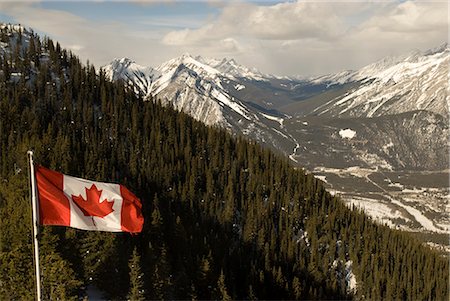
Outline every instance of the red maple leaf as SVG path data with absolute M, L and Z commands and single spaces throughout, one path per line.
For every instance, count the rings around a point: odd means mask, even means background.
M 86 201 L 81 195 L 77 196 L 72 195 L 72 199 L 81 210 L 85 216 L 95 216 L 103 218 L 114 211 L 112 208 L 114 201 L 109 202 L 106 198 L 101 204 L 100 201 L 100 197 L 102 193 L 102 190 L 98 190 L 94 183 L 90 189 L 86 188 L 85 187 L 87 199 Z

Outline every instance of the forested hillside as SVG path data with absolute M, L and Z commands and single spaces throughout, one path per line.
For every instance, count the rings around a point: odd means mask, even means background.
M 112 299 L 323 299 L 371 299 L 448 300 L 448 259 L 424 246 L 407 234 L 374 223 L 358 210 L 350 210 L 341 201 L 324 190 L 321 182 L 290 165 L 287 159 L 242 138 L 233 137 L 223 130 L 203 125 L 184 114 L 159 105 L 157 100 L 144 102 L 120 83 L 111 83 L 91 65 L 82 65 L 77 57 L 47 38 L 42 39 L 20 28 L 2 26 L 0 37 L 0 145 L 0 300 L 31 299 L 35 293 L 31 238 L 31 211 L 26 150 L 33 149 L 38 163 L 66 174 L 101 181 L 121 182 L 142 199 L 145 219 L 143 233 L 136 235 L 84 231 L 60 227 L 41 227 L 40 242 L 43 292 L 45 299 L 78 299 L 88 284 L 97 287 Z

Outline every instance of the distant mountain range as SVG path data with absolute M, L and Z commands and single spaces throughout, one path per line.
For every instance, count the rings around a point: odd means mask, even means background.
M 322 77 L 315 80 L 317 82 L 325 82 L 331 85 L 357 81 L 361 83 L 359 87 L 340 97 L 335 98 L 315 110 L 319 115 L 328 114 L 334 116 L 371 117 L 390 115 L 418 110 L 424 110 L 447 116 L 448 108 L 446 101 L 448 84 L 449 50 L 447 43 L 437 48 L 422 52 L 416 51 L 404 56 L 396 57 L 389 57 L 365 67 L 360 70 L 342 75 L 335 75 Z
M 409 174 L 414 172 L 419 179 L 427 173 L 439 183 L 448 178 L 449 127 L 448 122 L 449 91 L 447 74 L 450 58 L 448 44 L 422 52 L 416 51 L 397 57 L 388 57 L 355 71 L 348 71 L 307 79 L 298 79 L 264 74 L 255 69 L 242 66 L 232 59 L 218 60 L 185 54 L 153 68 L 141 66 L 127 58 L 118 59 L 101 68 L 111 80 L 122 80 L 138 94 L 155 97 L 166 105 L 170 105 L 209 125 L 222 126 L 237 135 L 243 135 L 289 156 L 293 163 L 314 172 L 334 190 L 352 203 L 362 195 L 372 195 L 370 199 L 389 207 L 388 212 L 399 212 L 400 217 L 390 218 L 388 213 L 377 217 L 377 211 L 359 199 L 358 203 L 382 221 L 413 230 L 427 231 L 426 227 L 404 208 L 388 199 L 393 197 L 400 202 L 406 203 L 404 193 L 398 196 L 398 189 L 383 184 L 397 183 L 398 179 L 392 179 L 392 173 Z M 450 222 L 445 217 L 446 209 L 440 207 L 445 201 L 434 194 L 411 202 L 407 205 L 427 213 L 438 228 L 429 230 L 450 231 Z M 421 191 L 433 187 L 443 193 L 447 185 L 421 185 Z M 400 185 L 414 189 L 419 187 L 406 181 Z M 429 209 L 425 204 L 434 203 L 439 204 Z M 349 184 L 360 181 L 361 187 Z
M 364 118 L 383 117 L 391 121 L 405 119 L 414 120 L 413 116 L 429 116 L 413 122 L 403 122 L 403 130 L 409 138 L 414 137 L 421 142 L 429 136 L 433 140 L 428 143 L 426 151 L 437 148 L 442 150 L 440 154 L 432 157 L 419 155 L 421 145 L 409 145 L 404 158 L 391 158 L 392 150 L 396 145 L 390 146 L 390 152 L 376 153 L 378 157 L 386 157 L 388 169 L 445 169 L 448 164 L 443 146 L 449 144 L 438 137 L 446 138 L 448 131 L 445 120 L 448 115 L 447 82 L 447 72 L 449 61 L 449 46 L 445 44 L 440 47 L 423 52 L 415 52 L 399 57 L 389 57 L 356 71 L 350 71 L 304 80 L 298 80 L 263 74 L 257 70 L 237 64 L 233 59 L 218 60 L 192 56 L 186 53 L 155 68 L 141 66 L 126 58 L 115 60 L 110 64 L 102 68 L 111 80 L 123 80 L 139 94 L 156 97 L 165 104 L 169 104 L 178 109 L 209 125 L 218 125 L 229 129 L 234 133 L 243 134 L 291 156 L 294 162 L 299 153 L 293 151 L 299 148 L 294 123 L 298 123 L 300 118 L 321 118 L 325 121 L 338 118 L 342 120 L 352 119 L 352 123 L 364 124 L 373 123 L 378 119 L 359 120 Z M 378 129 L 379 138 L 393 136 Z M 310 164 L 302 161 L 302 165 L 321 166 L 320 162 L 315 161 Z M 388 146 L 395 142 L 382 139 Z M 362 133 L 358 133 L 357 138 L 361 138 Z M 401 130 L 396 126 L 392 130 Z

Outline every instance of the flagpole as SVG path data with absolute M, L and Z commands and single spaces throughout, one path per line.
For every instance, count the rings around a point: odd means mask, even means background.
M 34 245 L 35 267 L 36 281 L 37 297 L 37 301 L 41 301 L 41 292 L 40 271 L 39 256 L 38 233 L 38 207 L 36 197 L 36 186 L 34 166 L 33 159 L 33 151 L 28 151 L 27 154 L 29 159 L 30 169 L 31 191 L 32 208 L 33 224 L 33 241 Z

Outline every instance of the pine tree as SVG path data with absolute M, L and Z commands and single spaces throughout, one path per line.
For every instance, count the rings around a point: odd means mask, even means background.
M 258 298 L 257 298 L 253 289 L 253 286 L 251 285 L 249 286 L 248 295 L 248 300 L 253 300 L 251 301 L 258 300 Z
M 137 301 L 141 301 L 145 300 L 144 289 L 144 285 L 143 281 L 144 277 L 143 273 L 141 272 L 140 261 L 140 257 L 137 251 L 137 248 L 135 247 L 132 254 L 128 264 L 130 272 L 129 271 L 130 285 L 129 291 L 127 297 L 128 300 Z
M 77 300 L 77 293 L 82 283 L 81 281 L 77 279 L 76 275 L 70 264 L 60 256 L 56 249 L 59 239 L 59 237 L 53 233 L 50 228 L 44 228 L 40 240 L 40 252 L 42 281 L 42 295 L 43 299 L 54 300 Z
M 231 301 L 232 299 L 228 293 L 227 288 L 225 282 L 225 276 L 223 272 L 223 270 L 221 270 L 221 273 L 217 282 L 217 287 L 219 292 L 218 297 L 220 300 L 227 301 Z
M 299 278 L 295 276 L 293 280 L 292 285 L 293 290 L 295 299 L 299 300 L 300 299 L 302 298 L 302 289 L 301 284 Z

